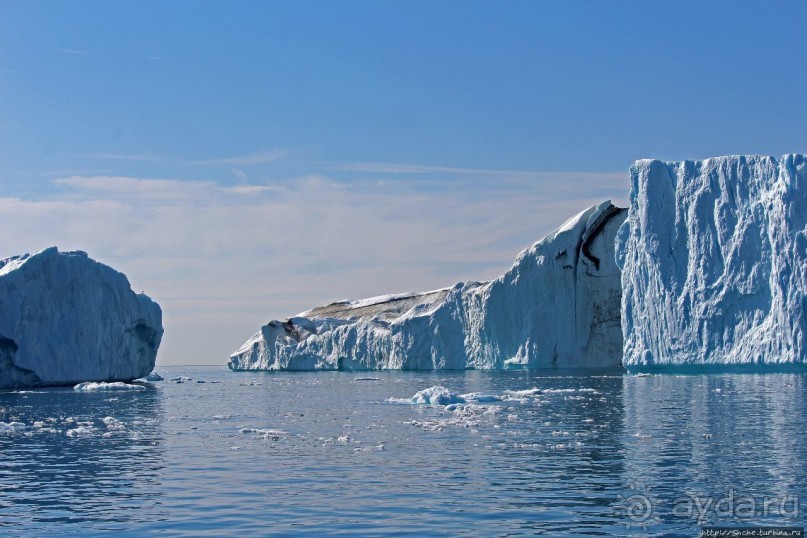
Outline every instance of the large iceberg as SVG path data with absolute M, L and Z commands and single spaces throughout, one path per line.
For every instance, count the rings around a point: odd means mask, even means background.
M 336 303 L 312 309 L 284 321 L 271 321 L 231 356 L 228 364 L 231 370 L 312 370 L 518 368 L 619 366 L 622 355 L 620 272 L 614 260 L 614 240 L 628 212 L 607 202 L 584 210 L 518 256 L 514 266 L 500 278 L 489 282 L 470 282 L 424 293 L 409 293 Z
M 129 381 L 146 375 L 153 369 L 158 348 L 163 334 L 161 308 L 146 295 L 133 293 L 125 275 L 91 259 L 83 252 L 60 252 L 53 247 L 37 253 L 0 260 L 0 387 L 14 387 L 56 385 L 72 385 L 85 381 Z
M 779 160 L 764 156 L 735 156 L 683 162 L 638 161 L 631 169 L 630 215 L 618 233 L 617 256 L 622 269 L 624 364 L 628 369 L 679 368 L 698 366 L 735 365 L 776 367 L 804 365 L 807 349 L 807 161 L 803 155 L 786 155 Z

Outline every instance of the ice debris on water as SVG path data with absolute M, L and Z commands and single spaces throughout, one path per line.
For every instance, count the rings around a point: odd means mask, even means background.
M 410 402 L 414 404 L 446 405 L 460 403 L 466 403 L 465 399 L 455 392 L 442 386 L 433 386 L 417 392 L 416 394 L 411 397 Z
M 13 421 L 8 423 L 4 422 L 0 422 L 0 434 L 9 433 L 14 433 L 26 429 L 27 426 L 24 423 L 16 421 Z
M 244 435 L 253 435 L 260 439 L 267 439 L 276 440 L 288 434 L 284 430 L 276 429 L 267 429 L 247 427 L 243 427 L 238 432 Z
M 103 382 L 84 382 L 74 386 L 74 391 L 81 392 L 113 391 L 125 391 L 129 390 L 134 391 L 142 391 L 147 389 L 144 385 L 119 382 L 113 382 L 109 383 Z

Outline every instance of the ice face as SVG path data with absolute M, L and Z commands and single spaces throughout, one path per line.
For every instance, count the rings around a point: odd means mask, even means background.
M 801 155 L 785 155 L 781 160 L 763 156 L 735 156 L 683 162 L 638 161 L 632 168 L 629 217 L 618 232 L 617 257 L 622 268 L 623 303 L 624 365 L 630 369 L 703 365 L 804 365 L 807 349 L 807 160 Z
M 233 354 L 228 363 L 232 370 L 312 370 L 435 369 L 617 366 L 621 363 L 622 337 L 620 322 L 620 274 L 614 258 L 614 239 L 628 212 L 606 201 L 583 211 L 519 255 L 514 265 L 505 275 L 491 282 L 470 282 L 428 292 L 397 294 L 355 301 L 343 301 L 309 310 L 287 320 L 270 322 Z
M 0 260 L 0 387 L 15 387 L 53 385 L 71 385 L 85 381 L 127 381 L 147 375 L 154 367 L 157 351 L 163 333 L 161 308 L 147 296 L 133 292 L 125 275 L 91 259 L 84 252 L 60 252 L 54 247 L 37 253 Z

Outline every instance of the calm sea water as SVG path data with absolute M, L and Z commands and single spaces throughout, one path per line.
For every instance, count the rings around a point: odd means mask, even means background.
M 92 392 L 52 389 L 29 392 L 0 392 L 0 421 L 21 423 L 0 434 L 0 534 L 233 535 L 397 535 L 404 536 L 633 535 L 696 535 L 702 524 L 803 524 L 807 503 L 807 404 L 804 374 L 671 376 L 635 377 L 612 371 L 588 375 L 536 372 L 233 373 L 218 367 L 157 368 L 165 378 L 188 376 L 185 383 L 155 382 L 142 391 Z M 455 406 L 413 406 L 396 401 L 435 384 L 463 393 L 478 392 L 501 399 Z

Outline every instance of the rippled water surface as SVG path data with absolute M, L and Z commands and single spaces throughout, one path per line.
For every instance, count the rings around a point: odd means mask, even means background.
M 145 390 L 77 392 L 69 388 L 0 393 L 0 534 L 120 534 L 239 535 L 310 534 L 446 536 L 581 535 L 695 535 L 702 524 L 805 524 L 807 470 L 805 376 L 801 374 L 670 376 L 634 377 L 613 371 L 588 375 L 536 372 L 231 373 L 220 367 L 157 368 L 167 380 L 146 385 Z M 481 393 L 464 404 L 419 406 L 402 403 L 418 391 L 438 384 L 462 394 Z M 192 378 L 180 384 L 167 379 L 180 376 Z

